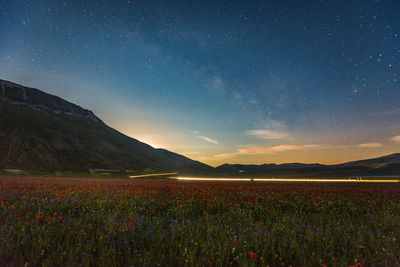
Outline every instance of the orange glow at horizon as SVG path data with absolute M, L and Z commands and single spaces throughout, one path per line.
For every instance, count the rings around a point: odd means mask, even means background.
M 273 163 L 278 164 L 298 162 L 303 163 L 338 164 L 353 161 L 383 156 L 400 151 L 400 142 L 394 137 L 386 137 L 376 138 L 377 141 L 359 140 L 356 135 L 345 143 L 330 144 L 329 140 L 335 140 L 335 136 L 325 133 L 296 135 L 279 133 L 279 137 L 291 136 L 291 140 L 282 140 L 275 138 L 271 141 L 264 138 L 269 136 L 265 136 L 265 132 L 261 132 L 263 138 L 254 138 L 254 134 L 259 132 L 251 132 L 250 138 L 245 135 L 236 137 L 225 136 L 214 143 L 207 142 L 204 138 L 198 138 L 199 134 L 186 130 L 177 130 L 173 125 L 148 119 L 139 121 L 135 120 L 130 123 L 126 123 L 126 118 L 119 117 L 118 119 L 110 117 L 111 125 L 126 135 L 148 144 L 155 148 L 163 148 L 215 167 L 226 163 L 235 164 L 266 164 Z M 311 143 L 307 140 L 319 140 L 319 142 Z M 141 125 L 137 129 L 133 125 Z M 242 145 L 247 143 L 253 145 Z M 278 136 L 277 131 L 274 136 Z M 215 135 L 211 135 L 215 140 Z

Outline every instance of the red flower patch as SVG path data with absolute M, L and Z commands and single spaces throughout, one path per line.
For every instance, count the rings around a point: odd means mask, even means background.
M 254 260 L 257 258 L 257 253 L 255 252 L 250 252 L 249 255 L 250 258 Z

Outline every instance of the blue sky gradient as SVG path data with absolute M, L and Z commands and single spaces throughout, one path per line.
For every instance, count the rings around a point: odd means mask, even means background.
M 29 1 L 12 1 L 0 0 L 0 77 L 44 90 L 93 110 L 109 124 L 128 135 L 149 143 L 154 146 L 167 148 L 214 165 L 229 162 L 257 163 L 294 161 L 332 163 L 398 152 L 400 148 L 400 1 L 250 1 L 56 1 L 45 0 Z

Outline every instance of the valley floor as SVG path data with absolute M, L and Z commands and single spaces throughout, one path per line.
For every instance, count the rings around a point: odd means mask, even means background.
M 1 177 L 0 185 L 0 266 L 138 266 L 352 266 L 400 266 L 400 184 L 325 184 L 298 184 L 274 183 L 181 181 L 162 179 L 101 179 L 30 177 Z

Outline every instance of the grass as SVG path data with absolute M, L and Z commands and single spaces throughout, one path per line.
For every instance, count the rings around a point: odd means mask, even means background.
M 20 178 L 10 177 L 0 179 L 0 265 L 21 266 L 228 266 L 349 266 L 357 264 L 367 266 L 400 266 L 400 185 L 259 185 L 239 183 L 226 184 L 218 183 L 191 183 L 157 180 L 37 178 Z

